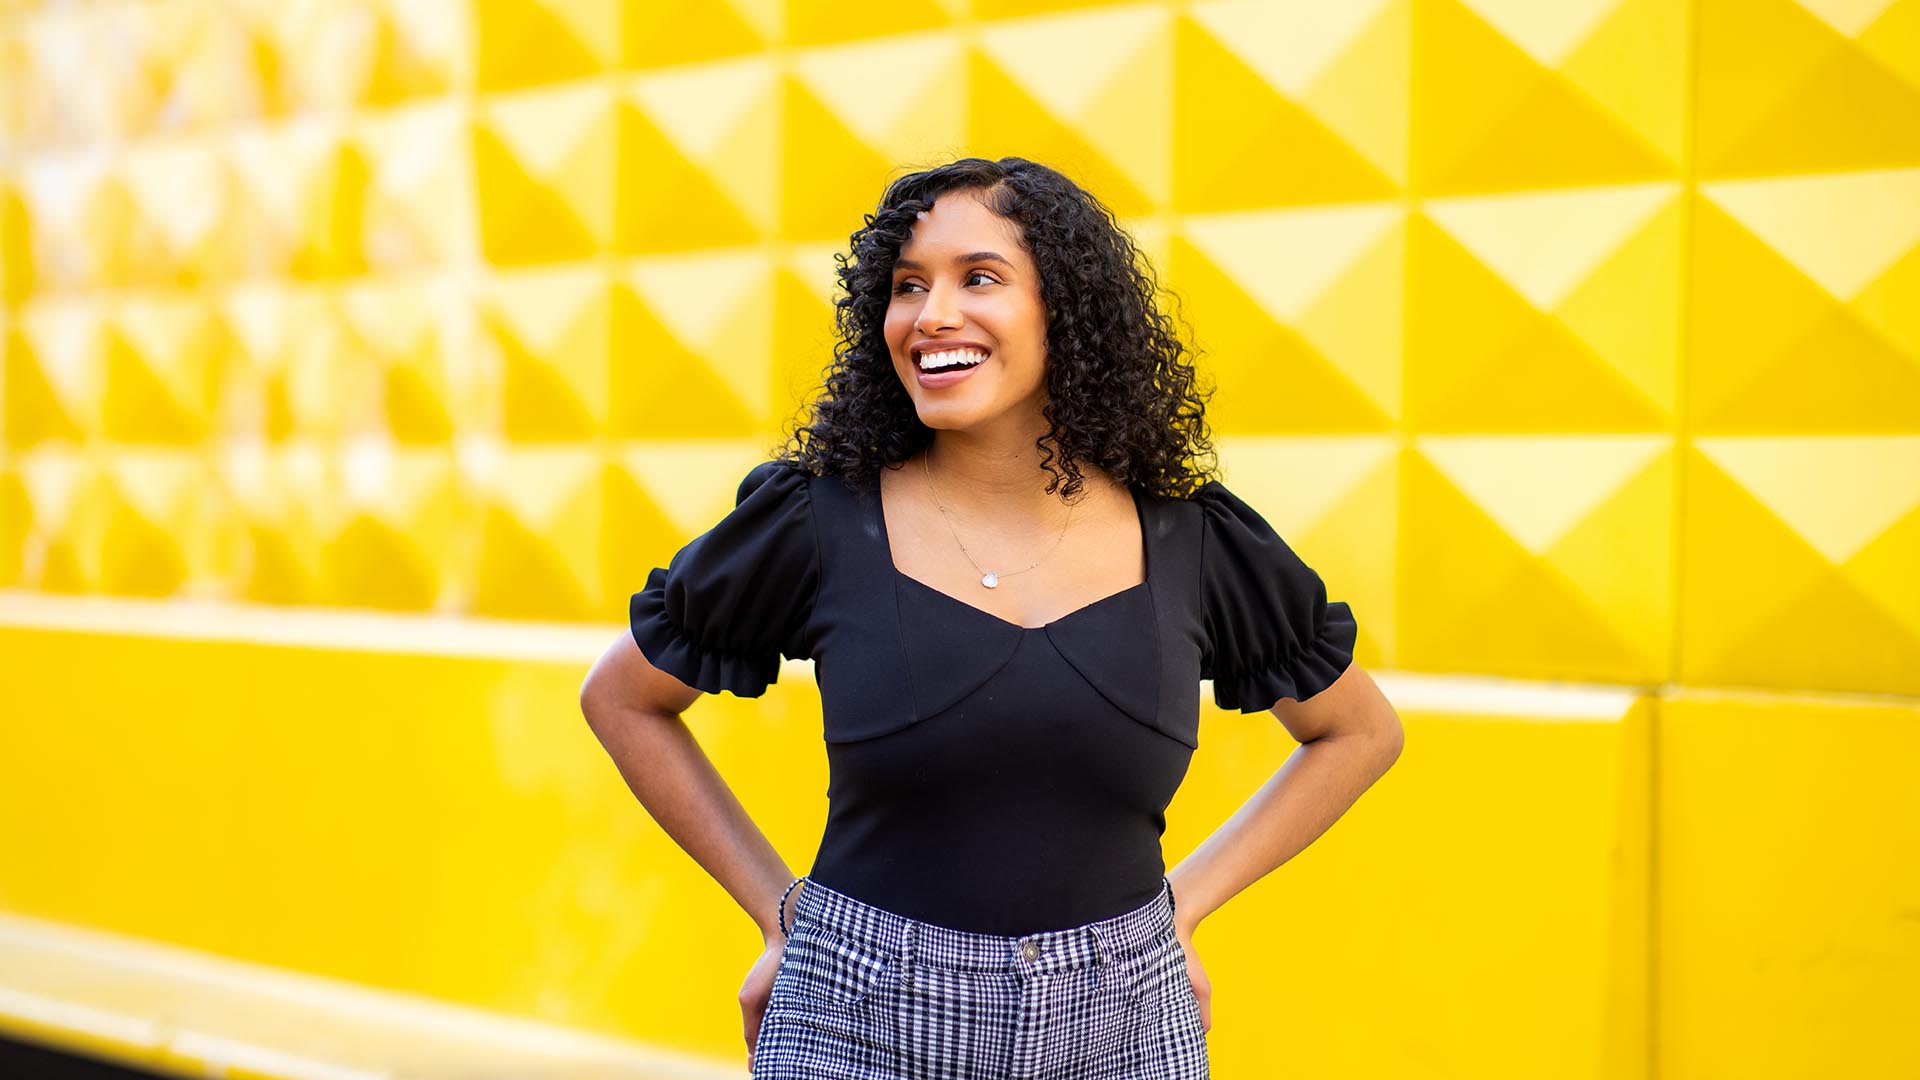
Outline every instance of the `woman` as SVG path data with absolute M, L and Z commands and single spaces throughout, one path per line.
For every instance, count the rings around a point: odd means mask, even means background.
M 739 484 L 735 509 L 655 571 L 630 603 L 631 628 L 594 666 L 581 706 L 641 802 L 761 926 L 768 944 L 739 993 L 754 1077 L 1206 1077 L 1210 987 L 1192 941 L 1200 920 L 1304 847 L 1392 763 L 1401 746 L 1397 715 L 1351 658 L 1356 623 L 1258 513 L 1192 464 L 1210 446 L 1194 376 L 1131 241 L 1094 198 L 1057 172 L 1021 158 L 965 159 L 895 180 L 840 258 L 839 348 L 809 422 Z M 678 716 L 702 691 L 757 696 L 776 678 L 781 656 L 815 659 L 830 773 L 828 824 L 809 874 L 796 879 L 711 767 Z M 1197 747 L 1199 681 L 1209 677 L 1221 708 L 1273 712 L 1310 750 L 1171 872 L 1161 861 L 1162 816 Z

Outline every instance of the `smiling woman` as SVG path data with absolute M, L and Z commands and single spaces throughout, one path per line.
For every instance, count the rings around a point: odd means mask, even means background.
M 989 207 L 980 191 L 955 192 L 916 212 L 916 225 L 893 268 L 893 287 L 882 330 L 900 382 L 907 387 L 920 421 L 928 427 L 967 430 L 985 416 L 1033 416 L 1045 397 L 1047 313 L 1040 286 L 1040 275 L 1016 226 Z
M 840 292 L 835 309 L 839 342 L 807 422 L 794 431 L 791 457 L 812 472 L 866 482 L 936 443 L 936 431 L 978 448 L 982 436 L 1025 449 L 1049 483 L 1043 493 L 1071 499 L 1103 475 L 1162 495 L 1187 496 L 1213 475 L 1204 396 L 1187 348 L 1159 306 L 1152 266 L 1097 198 L 1054 169 L 1022 158 L 965 158 L 895 179 L 837 260 Z M 959 373 L 924 372 L 921 357 L 959 347 L 985 354 L 984 361 Z M 1000 493 L 1024 501 L 1029 514 L 1049 509 L 1022 477 L 1016 489 Z
M 680 728 L 669 725 L 621 764 L 638 794 L 763 926 L 769 945 L 741 988 L 743 1019 L 754 1077 L 986 1075 L 1206 1077 L 1209 984 L 1191 942 L 1198 920 L 1271 868 L 1276 796 L 1169 873 L 1160 851 L 1166 812 L 1198 745 L 1201 682 L 1212 678 L 1216 705 L 1254 713 L 1293 700 L 1296 719 L 1326 731 L 1357 724 L 1384 731 L 1392 710 L 1351 663 L 1357 628 L 1351 612 L 1255 511 L 1210 475 L 1204 405 L 1183 347 L 1158 310 L 1147 264 L 1099 201 L 1056 171 L 1022 158 L 966 159 L 894 180 L 840 261 L 839 344 L 811 413 L 787 450 L 742 478 L 733 511 L 655 570 L 631 602 L 630 642 L 608 651 L 609 684 L 652 688 L 630 714 L 670 718 L 702 691 L 758 696 L 777 675 L 781 656 L 814 659 L 830 777 L 828 819 L 809 873 L 796 879 L 733 801 L 685 778 L 711 775 Z M 1366 771 L 1389 740 L 1348 740 L 1369 755 Z

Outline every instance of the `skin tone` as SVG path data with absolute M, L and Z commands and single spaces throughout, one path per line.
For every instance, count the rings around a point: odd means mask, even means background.
M 1073 505 L 1044 489 L 1049 476 L 1033 443 L 1045 430 L 1046 316 L 1037 273 L 1016 225 L 990 212 L 973 192 L 950 192 L 921 214 L 896 270 L 884 332 L 895 371 L 935 438 L 929 452 L 934 484 L 952 522 L 935 505 L 920 456 L 881 474 L 882 506 L 897 570 L 1020 626 L 1038 626 L 1145 579 L 1138 515 L 1125 486 L 1096 468 L 1082 468 L 1087 489 Z M 749 1059 L 786 941 L 772 910 L 794 876 L 706 757 L 680 716 L 701 693 L 649 664 L 628 633 L 622 633 L 592 667 L 581 689 L 582 712 L 644 808 L 758 923 L 766 943 L 738 994 Z M 1202 919 L 1308 846 L 1393 764 L 1403 744 L 1400 718 L 1366 671 L 1353 664 L 1340 678 L 1306 702 L 1283 698 L 1271 711 L 1302 745 L 1257 792 L 1168 875 L 1177 901 L 1175 922 L 1205 1029 L 1211 1029 L 1211 986 L 1193 943 Z M 983 347 L 989 358 L 965 380 L 945 387 L 922 385 L 912 347 L 923 342 L 961 340 Z M 1005 572 L 1041 562 L 987 590 L 954 534 L 981 566 Z M 804 882 L 787 897 L 787 925 Z

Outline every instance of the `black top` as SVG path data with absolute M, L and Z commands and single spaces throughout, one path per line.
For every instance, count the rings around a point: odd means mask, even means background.
M 876 483 L 859 492 L 838 477 L 814 477 L 787 462 L 766 460 L 745 474 L 733 510 L 654 571 L 629 603 L 633 639 L 654 666 L 703 691 L 758 697 L 777 676 L 781 656 L 815 660 L 830 777 L 828 821 L 809 876 L 822 884 L 915 920 L 975 932 L 1014 935 L 1081 925 L 1144 904 L 1158 894 L 1164 814 L 1197 748 L 1200 679 L 1211 679 L 1216 705 L 1252 714 L 1285 698 L 1304 700 L 1332 683 L 1350 663 L 1357 627 L 1346 602 L 1329 603 L 1321 580 L 1254 510 L 1215 480 L 1183 500 L 1134 493 L 1146 547 L 1146 582 L 1109 594 L 1042 627 L 1024 628 L 905 575 L 893 564 Z

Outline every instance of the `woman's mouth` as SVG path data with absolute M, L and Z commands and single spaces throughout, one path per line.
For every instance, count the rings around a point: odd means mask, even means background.
M 926 388 L 941 388 L 951 386 L 963 381 L 987 359 L 988 353 L 976 349 L 963 348 L 937 351 L 926 351 L 916 358 L 915 367 L 919 383 Z

